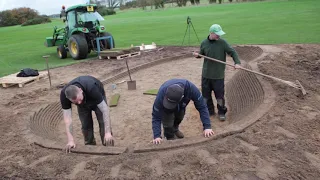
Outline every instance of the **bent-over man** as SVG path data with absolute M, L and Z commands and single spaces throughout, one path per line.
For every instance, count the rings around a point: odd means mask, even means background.
M 197 110 L 199 111 L 201 120 L 203 125 L 203 133 L 205 137 L 213 136 L 214 132 L 211 128 L 211 124 L 207 107 L 205 102 L 200 92 L 196 86 L 188 80 L 184 79 L 172 79 L 167 81 L 160 87 L 153 106 L 152 117 L 153 141 L 154 144 L 160 144 L 162 140 L 161 133 L 161 123 L 163 124 L 164 134 L 167 140 L 172 140 L 176 138 L 182 138 L 184 137 L 183 133 L 179 129 L 179 125 L 183 119 L 185 114 L 188 103 L 189 103 L 191 99 L 194 103 Z
M 84 138 L 84 145 L 96 145 L 96 141 L 94 136 L 94 132 L 92 115 L 92 111 L 94 111 L 96 115 L 99 125 L 99 129 L 101 140 L 103 145 L 114 145 L 114 140 L 112 135 L 111 124 L 109 114 L 109 108 L 107 104 L 105 92 L 103 85 L 99 80 L 91 76 L 81 76 L 74 79 L 65 86 L 61 91 L 60 96 L 60 100 L 63 111 L 63 117 L 66 127 L 66 132 L 68 140 L 66 147 L 66 151 L 70 153 L 70 149 L 76 147 L 73 136 L 72 113 L 71 109 L 72 103 L 76 105 L 81 123 L 82 127 L 82 131 Z

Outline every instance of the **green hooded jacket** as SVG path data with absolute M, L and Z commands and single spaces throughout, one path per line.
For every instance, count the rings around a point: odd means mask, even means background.
M 223 39 L 214 40 L 210 40 L 208 35 L 208 38 L 203 41 L 202 41 L 199 54 L 213 58 L 221 61 L 226 62 L 226 54 L 230 55 L 233 59 L 235 63 L 236 64 L 240 64 L 240 60 L 239 60 L 237 52 Z M 226 65 L 221 63 L 215 62 L 208 59 L 204 58 L 202 73 L 202 76 L 209 79 L 224 79 L 225 75 L 225 67 Z

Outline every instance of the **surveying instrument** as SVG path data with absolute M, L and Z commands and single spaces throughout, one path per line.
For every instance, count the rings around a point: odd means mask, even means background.
M 184 36 L 182 44 L 183 45 L 185 38 L 185 37 L 188 31 L 189 33 L 188 45 L 190 46 L 190 27 L 191 25 L 195 33 L 199 43 L 200 43 L 199 39 L 193 25 L 191 21 L 191 19 L 188 15 L 187 20 L 187 26 Z

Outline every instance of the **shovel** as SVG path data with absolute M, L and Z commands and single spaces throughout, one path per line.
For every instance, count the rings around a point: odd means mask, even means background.
M 130 79 L 130 81 L 127 81 L 128 89 L 129 90 L 136 90 L 136 81 L 133 81 L 131 78 L 131 76 L 127 61 L 127 59 L 125 60 L 126 62 L 126 64 L 128 72 Z
M 298 80 L 296 80 L 296 83 L 289 81 L 283 80 L 279 78 L 268 75 L 258 72 L 248 69 L 241 67 L 239 69 L 259 75 L 278 81 L 294 88 L 299 89 L 302 93 L 304 95 L 306 94 L 306 90 L 304 88 Z M 214 61 L 220 63 L 225 64 L 229 66 L 235 67 L 236 66 L 219 60 L 202 55 L 198 54 L 198 56 L 203 57 L 212 61 Z M 193 54 L 194 55 L 195 55 L 194 51 Z

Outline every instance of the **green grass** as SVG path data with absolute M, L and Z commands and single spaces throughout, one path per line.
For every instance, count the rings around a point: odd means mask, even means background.
M 101 21 L 106 27 L 108 31 L 112 33 L 115 39 L 116 47 L 128 47 L 132 44 L 139 45 L 142 43 L 147 44 L 154 42 L 159 45 L 181 45 L 187 27 L 186 18 L 190 16 L 194 27 L 200 40 L 203 40 L 208 34 L 209 27 L 214 23 L 219 23 L 227 34 L 223 37 L 231 44 L 270 44 L 293 43 L 320 43 L 320 12 L 319 14 L 320 1 L 316 0 L 278 0 L 276 1 L 269 1 L 241 3 L 233 3 L 193 6 L 189 6 L 181 8 L 175 8 L 171 7 L 161 10 L 150 10 L 144 11 L 140 9 L 135 9 L 123 11 L 118 11 L 117 15 L 105 17 L 105 21 Z M 10 74 L 18 71 L 23 68 L 45 69 L 45 60 L 41 57 L 44 55 L 50 55 L 49 62 L 51 67 L 55 67 L 78 62 L 71 59 L 68 53 L 68 59 L 62 60 L 58 59 L 56 55 L 56 47 L 48 48 L 44 46 L 45 37 L 51 36 L 53 31 L 54 26 L 63 27 L 63 22 L 59 20 L 53 20 L 51 24 L 46 24 L 23 27 L 19 26 L 0 28 L 1 37 L 0 54 L 0 76 Z M 190 45 L 200 45 L 191 26 L 190 33 Z M 183 45 L 188 45 L 188 32 Z M 90 58 L 95 57 L 97 54 L 91 53 Z
M 143 93 L 143 94 L 148 95 L 157 95 L 158 91 L 158 89 L 150 89 L 144 92 Z
M 117 106 L 120 96 L 120 94 L 114 94 L 111 98 L 110 103 L 111 104 L 108 106 L 113 107 Z

